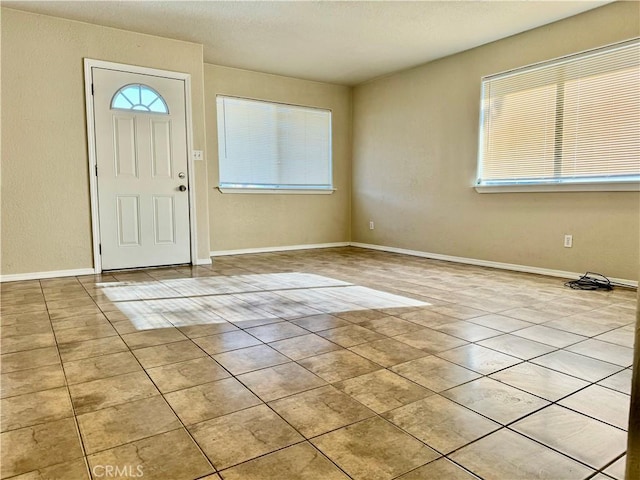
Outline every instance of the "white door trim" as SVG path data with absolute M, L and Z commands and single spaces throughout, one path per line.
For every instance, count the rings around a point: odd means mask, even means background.
M 191 261 L 193 265 L 198 264 L 197 251 L 197 244 L 194 167 L 193 162 L 193 131 L 191 93 L 191 74 L 116 63 L 85 58 L 84 63 L 85 89 L 85 102 L 86 106 L 89 174 L 91 213 L 94 268 L 96 273 L 102 272 L 101 257 L 99 253 L 100 233 L 98 211 L 98 198 L 97 179 L 95 173 L 97 164 L 95 142 L 95 125 L 92 88 L 93 81 L 92 68 L 100 68 L 138 74 L 143 74 L 179 80 L 183 80 L 185 84 L 187 159 L 189 186 L 188 194 L 189 194 Z

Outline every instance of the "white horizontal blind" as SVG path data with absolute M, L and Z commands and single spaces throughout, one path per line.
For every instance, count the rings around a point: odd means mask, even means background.
M 526 184 L 637 182 L 640 178 L 640 42 L 634 41 L 524 68 L 483 79 L 478 178 L 479 186 Z
M 277 189 L 332 189 L 331 140 L 331 111 L 325 110 L 231 97 L 217 96 L 217 105 L 219 157 L 220 187 L 226 188 Z

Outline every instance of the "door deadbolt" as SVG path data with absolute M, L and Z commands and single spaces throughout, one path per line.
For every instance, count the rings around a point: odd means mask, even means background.
M 185 173 L 183 172 L 179 172 L 178 177 L 181 178 L 185 178 Z

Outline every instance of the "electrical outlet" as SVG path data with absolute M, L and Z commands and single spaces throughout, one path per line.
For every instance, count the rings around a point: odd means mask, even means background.
M 203 160 L 203 151 L 201 150 L 193 150 L 193 160 L 200 161 L 198 160 Z
M 371 221 L 369 223 L 369 228 L 370 230 L 374 230 L 375 226 L 374 227 L 374 223 L 375 222 Z
M 564 247 L 567 248 L 571 248 L 572 246 L 573 239 L 572 235 L 565 235 L 564 238 Z

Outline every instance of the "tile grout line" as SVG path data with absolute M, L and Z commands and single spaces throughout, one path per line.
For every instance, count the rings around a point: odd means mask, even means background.
M 41 280 L 39 280 L 40 286 L 43 291 L 43 295 L 47 312 L 49 316 L 52 332 L 59 361 L 59 365 L 64 377 L 66 391 L 68 400 L 71 407 L 71 411 L 76 433 L 81 449 L 82 457 L 88 478 L 93 478 L 89 467 L 88 459 L 83 437 L 81 433 L 74 403 L 71 394 L 67 376 L 61 356 L 58 343 L 49 312 L 49 307 L 46 301 L 46 296 L 44 295 L 44 291 Z
M 100 451 L 106 451 L 126 445 L 132 444 L 145 439 L 168 433 L 173 431 L 182 430 L 186 433 L 188 437 L 193 443 L 212 469 L 214 474 L 216 474 L 217 470 L 213 465 L 200 446 L 195 440 L 180 417 L 177 414 L 173 408 L 166 399 L 163 394 L 148 373 L 134 353 L 134 351 L 122 337 L 122 335 L 114 329 L 117 335 L 127 348 L 140 367 L 141 369 L 159 394 L 157 396 L 161 397 L 165 404 L 171 411 L 176 418 L 180 422 L 181 428 L 176 428 L 176 429 L 151 435 L 128 442 L 107 448 Z M 96 410 L 92 411 L 98 411 L 113 407 L 111 406 Z M 132 403 L 129 401 L 115 405 L 123 405 L 127 403 Z M 103 314 L 105 312 L 95 303 Z M 93 455 L 100 452 L 94 452 Z M 106 377 L 110 379 L 114 377 Z M 139 400 L 145 400 L 144 399 L 137 399 Z M 210 473 L 206 474 L 207 475 L 212 474 Z
M 567 397 L 584 389 L 585 388 L 587 388 L 596 384 L 596 382 L 594 382 L 588 381 L 588 385 L 580 389 L 575 392 L 571 393 L 560 399 L 556 400 L 556 402 L 552 402 L 551 404 L 554 404 Z M 202 347 L 201 347 L 197 344 L 194 342 L 194 338 L 190 337 L 187 334 L 187 338 L 198 347 L 202 350 Z M 533 357 L 529 359 L 524 360 L 524 363 L 528 363 L 531 360 L 539 357 L 539 356 L 543 356 L 547 354 L 541 354 L 543 355 L 539 355 L 538 357 Z M 125 345 L 127 346 L 129 352 L 133 353 L 133 351 L 125 341 Z M 482 375 L 481 379 L 482 378 L 488 377 L 489 374 L 480 374 Z M 526 416 L 515 420 L 512 422 L 510 423 L 514 423 L 517 421 L 521 420 L 522 418 L 526 418 Z M 294 360 L 289 357 L 292 361 L 292 362 L 297 364 L 299 365 L 297 360 Z M 500 332 L 500 335 L 504 334 L 508 334 L 512 332 Z M 501 426 L 501 428 L 508 428 L 509 425 L 511 425 L 511 424 L 507 424 L 507 426 Z M 554 350 L 557 351 L 564 351 L 564 348 L 559 348 L 561 349 Z M 67 381 L 65 382 L 67 385 L 67 390 L 69 394 L 69 391 L 68 383 Z M 211 358 L 212 358 L 212 356 L 206 352 L 204 353 Z M 140 365 L 145 372 L 146 374 L 146 370 L 140 363 Z M 621 367 L 621 370 L 619 371 L 622 371 L 626 369 L 625 367 Z M 231 377 L 232 378 L 236 378 L 236 380 L 237 380 L 236 376 L 232 374 Z M 260 341 L 263 342 L 260 344 L 270 346 L 264 342 Z M 339 346 L 345 350 L 349 350 L 347 348 Z M 291 322 L 289 319 L 285 318 L 284 319 L 284 320 Z M 58 357 L 60 360 L 60 354 L 58 350 Z M 620 372 L 617 372 L 610 375 L 611 376 L 612 376 Z M 296 393 L 288 396 L 296 395 L 301 392 Z M 543 445 L 547 448 L 552 448 L 543 444 L 541 445 Z M 318 334 L 315 332 L 309 332 L 312 334 Z M 383 335 L 388 338 L 393 338 L 386 335 Z M 471 342 L 468 344 L 476 344 L 475 342 Z M 438 352 L 435 354 L 430 354 L 436 356 L 438 355 L 436 354 L 441 352 L 439 352 Z M 263 404 L 265 404 L 269 406 L 267 402 L 263 402 Z M 588 338 L 592 338 L 596 336 L 590 336 L 592 337 L 586 337 Z M 222 366 L 220 367 L 226 370 L 224 366 Z M 585 415 L 586 416 L 590 418 L 592 418 L 591 416 Z M 182 299 L 183 298 L 188 298 L 183 295 Z M 239 328 L 243 331 L 245 331 L 245 329 Z M 461 405 L 465 408 L 469 408 L 463 405 Z M 530 415 L 536 412 L 532 412 L 528 415 Z M 165 395 L 161 392 L 160 393 L 161 395 Z M 425 326 L 418 324 L 417 324 L 423 327 Z M 250 332 L 245 332 L 250 334 L 252 333 Z M 522 362 L 522 361 L 518 363 L 519 364 L 523 363 Z M 601 381 L 604 379 L 601 379 L 597 381 Z M 610 463 L 613 463 L 617 460 L 614 460 L 614 461 Z M 357 354 L 356 352 L 352 352 L 352 353 Z M 595 359 L 593 360 L 597 360 L 599 361 L 601 360 Z M 462 368 L 467 368 L 463 366 L 462 366 Z M 564 371 L 559 373 L 563 373 L 564 375 Z M 377 414 L 375 415 L 379 416 L 381 415 Z M 545 323 L 547 322 L 542 322 L 542 324 Z M 587 358 L 592 358 L 590 357 L 584 357 Z M 304 366 L 300 365 L 301 366 L 304 368 L 305 368 Z M 603 467 L 603 469 L 606 468 L 608 467 Z M 613 330 L 617 329 L 616 327 L 615 329 L 611 329 Z M 564 331 L 562 330 L 558 329 L 560 330 L 558 331 Z M 58 345 L 56 341 L 56 346 Z M 381 417 L 385 420 L 387 420 L 383 418 L 385 417 Z M 552 327 L 547 327 L 550 328 L 554 328 Z M 267 368 L 271 368 L 269 367 L 264 367 Z M 330 382 L 329 385 L 332 385 Z M 322 387 L 317 387 L 320 388 L 324 388 Z M 511 387 L 514 388 L 518 388 L 516 387 Z M 342 427 L 337 427 L 340 428 L 344 428 Z M 174 326 L 175 328 L 175 324 L 173 324 Z M 528 327 L 524 327 L 522 328 L 526 328 Z M 120 335 L 119 333 L 118 331 L 118 335 Z M 579 343 L 581 342 L 577 342 L 575 343 Z M 361 358 L 365 358 L 367 357 L 363 357 Z M 504 368 L 508 368 L 510 367 L 506 367 Z M 547 367 L 543 367 L 541 368 L 545 368 Z M 497 372 L 493 372 L 491 373 L 495 373 Z M 65 378 L 66 380 L 66 376 L 65 374 Z M 470 382 L 466 382 L 464 383 L 468 383 Z M 309 391 L 311 390 L 307 390 L 305 391 Z M 543 407 L 541 408 L 545 408 L 547 407 Z M 396 426 L 396 428 L 400 428 L 398 427 Z M 423 442 L 421 441 L 421 443 L 425 443 Z M 538 442 L 536 443 L 540 443 L 542 442 Z M 388 370 L 388 367 L 387 369 L 384 370 Z M 438 394 L 441 393 L 440 391 Z M 353 400 L 357 401 L 356 399 Z M 541 410 L 539 409 L 540 410 L 535 410 L 537 411 Z M 281 319 L 283 318 L 281 317 L 280 317 Z M 469 323 L 474 323 L 472 322 L 471 322 Z M 571 332 L 570 332 L 568 333 L 573 333 Z M 121 339 L 123 338 L 121 337 L 120 337 Z M 296 338 L 294 337 L 293 337 L 291 338 Z M 469 341 L 465 340 L 466 341 L 468 342 Z M 312 372 L 311 372 L 312 374 L 314 373 Z M 580 378 L 578 377 L 577 377 L 575 378 Z M 604 378 L 609 378 L 607 377 L 606 377 Z M 152 380 L 151 380 L 152 382 L 154 381 Z M 413 382 L 411 383 L 416 383 L 414 382 Z M 607 388 L 605 387 L 604 387 L 602 388 Z M 285 397 L 284 397 L 282 398 L 287 398 Z M 275 412 L 276 414 L 278 413 L 276 412 Z M 605 422 L 604 422 L 602 423 L 607 423 Z M 195 442 L 196 444 L 198 443 L 196 442 Z M 472 442 L 471 442 L 469 443 L 474 443 Z M 567 455 L 563 454 L 564 455 L 566 456 Z M 42 289 L 42 284 L 41 287 Z M 490 311 L 489 313 L 491 313 Z M 304 328 L 303 326 L 302 328 Z M 273 348 L 272 346 L 271 348 Z M 503 353 L 502 351 L 501 353 Z M 298 360 L 300 360 L 299 358 Z M 520 360 L 522 360 L 521 358 Z M 454 361 L 453 363 L 455 363 Z M 260 370 L 259 368 L 258 370 Z M 410 379 L 409 381 L 411 381 Z M 454 388 L 453 386 L 452 388 Z M 613 391 L 615 391 L 614 389 Z M 580 413 L 579 411 L 578 413 Z M 582 415 L 584 415 L 583 413 Z M 596 418 L 595 420 L 597 420 Z M 333 431 L 332 429 L 331 431 Z M 461 446 L 460 448 L 462 448 Z M 554 450 L 553 448 L 552 450 Z M 276 291 L 277 293 L 277 290 Z M 143 300 L 144 302 L 144 299 Z M 253 305 L 252 306 L 253 308 Z M 134 356 L 135 358 L 135 355 Z M 136 358 L 137 360 L 137 357 Z M 215 359 L 214 360 L 215 362 Z M 138 362 L 139 364 L 139 361 Z M 63 370 L 64 372 L 64 369 Z M 147 375 L 148 377 L 148 374 Z M 285 421 L 286 423 L 286 420 Z M 388 420 L 387 421 L 388 423 Z M 183 425 L 184 427 L 184 424 Z M 186 430 L 186 427 L 185 428 Z M 82 442 L 82 439 L 81 440 Z M 205 456 L 206 458 L 206 455 Z

